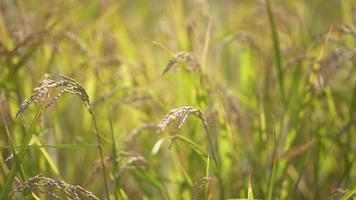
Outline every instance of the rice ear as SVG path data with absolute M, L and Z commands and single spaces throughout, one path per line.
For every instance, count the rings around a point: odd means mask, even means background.
M 30 97 L 29 98 L 24 100 L 19 107 L 19 108 L 16 114 L 16 117 L 19 117 L 27 108 L 30 104 L 34 102 L 39 103 L 43 102 L 44 99 L 48 97 L 49 93 L 52 88 L 56 88 L 64 85 L 64 82 L 62 81 L 57 81 L 57 82 L 51 79 L 49 74 L 45 74 L 43 79 L 39 82 L 38 86 L 35 88 L 34 89 Z
M 81 98 L 82 101 L 88 109 L 91 114 L 92 112 L 91 106 L 90 102 L 89 97 L 84 87 L 79 83 L 72 78 L 64 75 L 58 75 L 64 80 L 55 81 L 51 79 L 49 74 L 45 74 L 43 79 L 41 80 L 39 84 L 33 91 L 30 97 L 22 102 L 17 112 L 16 116 L 19 117 L 21 113 L 23 113 L 31 103 L 43 103 L 45 99 L 49 98 L 49 91 L 55 88 L 64 87 L 61 91 L 46 103 L 45 104 L 45 108 L 52 106 L 63 94 L 67 93 L 77 95 Z
M 177 109 L 172 109 L 160 122 L 157 126 L 159 134 L 165 131 L 166 129 L 173 121 L 178 120 L 178 129 L 181 129 L 182 127 L 185 123 L 188 117 L 192 115 L 197 117 L 202 121 L 204 128 L 207 132 L 208 128 L 208 126 L 207 121 L 202 111 L 198 109 L 196 109 L 191 106 L 184 106 L 186 107 L 175 108 Z
M 211 154 L 212 157 L 216 165 L 218 162 L 215 150 L 209 131 L 208 127 L 208 123 L 204 114 L 200 109 L 195 108 L 191 106 L 185 106 L 179 108 L 173 109 L 161 120 L 157 126 L 157 132 L 159 133 L 163 133 L 167 128 L 170 124 L 177 120 L 178 124 L 177 129 L 180 130 L 185 123 L 188 117 L 190 116 L 194 116 L 199 118 L 203 125 L 208 141 Z
M 176 54 L 171 58 L 163 71 L 163 74 L 165 74 L 178 64 L 180 64 L 184 63 L 188 65 L 193 69 L 199 68 L 200 66 L 199 62 L 195 55 L 189 52 L 185 52 L 183 51 Z
M 72 185 L 60 180 L 49 178 L 44 176 L 40 174 L 30 178 L 19 186 L 10 194 L 10 198 L 11 198 L 17 193 L 27 191 L 36 192 L 46 194 L 53 198 L 54 199 L 61 199 L 56 195 L 59 193 L 66 196 L 68 198 L 76 200 L 80 200 L 81 198 L 79 197 L 83 197 L 90 200 L 99 200 L 99 198 L 94 195 L 94 194 L 78 185 Z M 52 192 L 53 189 L 57 189 L 55 190 L 59 192 Z

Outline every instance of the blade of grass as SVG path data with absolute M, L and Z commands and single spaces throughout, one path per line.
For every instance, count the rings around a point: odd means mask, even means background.
M 184 177 L 188 183 L 189 187 L 192 187 L 193 185 L 193 183 L 187 172 L 184 168 L 181 163 L 179 163 L 179 167 Z
M 210 165 L 210 158 L 209 154 L 207 158 L 206 169 L 206 175 L 205 175 L 208 179 L 210 176 L 209 177 Z M 209 180 L 208 182 L 205 186 L 205 199 L 210 199 L 208 198 L 209 186 Z
M 0 12 L 0 41 L 5 45 L 7 49 L 9 49 L 13 47 L 13 43 L 10 36 L 9 37 L 8 30 L 7 32 L 6 26 L 2 13 Z
M 350 200 L 354 198 L 351 198 L 356 196 L 356 188 L 348 192 L 343 196 L 342 197 L 340 200 Z
M 198 155 L 202 157 L 204 161 L 207 161 L 207 156 L 208 158 L 207 154 L 206 154 L 192 141 L 180 135 L 179 135 L 172 136 L 172 139 L 177 139 L 183 142 L 193 149 Z
M 293 187 L 293 191 L 290 193 L 292 194 L 291 197 L 295 198 L 296 196 L 297 191 L 299 188 L 302 192 L 303 190 L 303 186 L 306 184 L 302 184 L 302 186 L 300 186 L 300 182 L 301 184 L 303 180 L 303 176 L 305 171 L 312 156 L 312 151 L 308 151 L 301 162 L 301 164 L 298 169 L 297 171 L 298 175 L 297 180 L 296 178 L 295 183 Z M 304 193 L 308 193 L 310 192 L 306 192 Z M 310 198 L 312 198 L 311 195 Z
M 268 195 L 267 200 L 271 200 L 275 199 L 274 196 L 275 184 L 275 180 L 277 164 L 276 156 L 277 152 L 277 141 L 276 134 L 277 133 L 273 132 L 274 146 L 272 158 L 273 161 L 272 166 L 272 170 L 269 183 L 268 191 Z
M 17 169 L 20 173 L 20 174 L 22 181 L 25 181 L 26 179 L 25 173 L 20 161 L 19 160 L 18 155 L 15 148 L 15 144 L 14 143 L 7 125 L 1 104 L 0 102 L 0 110 L 1 116 L 5 129 L 6 134 L 8 138 L 12 153 Z
M 142 179 L 146 181 L 156 188 L 158 190 L 162 192 L 165 199 L 170 199 L 168 193 L 167 189 L 164 186 L 158 178 L 153 175 L 149 173 L 145 170 L 134 170 L 133 173 L 136 177 Z
M 47 162 L 54 173 L 55 175 L 60 176 L 60 174 L 59 170 L 56 165 L 55 163 L 49 154 L 46 149 L 42 148 L 39 148 L 39 149 L 41 153 L 44 157 Z M 41 143 L 39 139 L 38 139 L 36 135 L 34 135 L 33 138 L 34 142 L 38 145 L 41 145 Z
M 278 33 L 277 28 L 271 6 L 270 0 L 266 0 L 266 8 L 270 25 L 272 37 L 274 51 L 275 59 L 278 75 L 279 88 L 280 92 L 283 102 L 285 102 L 284 74 L 284 72 L 281 55 L 280 50 L 280 46 L 279 37 Z
M 201 66 L 203 68 L 201 68 L 203 76 L 204 76 L 205 72 L 207 57 L 209 49 L 210 40 L 211 36 L 212 21 L 211 17 L 209 18 L 208 27 L 206 33 L 205 39 L 204 42 L 203 52 L 201 58 L 201 62 L 200 60 Z
M 356 160 L 356 156 L 355 154 L 351 160 L 349 160 L 348 155 L 349 153 L 353 153 L 352 148 L 352 139 L 353 141 L 352 134 L 353 136 L 352 132 L 354 124 L 353 123 L 355 117 L 356 117 L 355 113 L 356 103 L 356 83 L 355 81 L 353 89 L 353 93 L 351 99 L 349 107 L 349 114 L 348 112 L 349 117 L 348 121 L 347 130 L 348 134 L 347 135 L 347 142 L 345 146 L 344 144 L 344 150 L 345 154 L 344 156 L 345 160 L 344 169 L 342 175 L 339 179 L 337 185 L 339 188 L 343 181 L 344 182 L 347 177 L 350 177 L 350 172 L 353 165 Z
M 249 174 L 248 190 L 248 200 L 254 200 L 253 190 L 252 185 L 251 174 Z
M 15 163 L 16 168 L 17 170 L 20 174 L 21 179 L 23 182 L 26 181 L 26 177 L 25 172 L 22 165 L 15 148 L 15 144 L 14 143 L 7 125 L 1 104 L 0 102 L 0 111 L 2 119 L 3 122 L 5 127 L 5 131 L 9 141 L 12 153 Z M 24 195 L 25 199 L 29 199 L 30 197 L 28 193 L 26 192 L 24 192 Z
M 32 121 L 28 132 L 26 133 L 24 141 L 23 141 L 18 154 L 19 156 L 19 162 L 23 162 L 21 161 L 23 160 L 27 150 L 32 137 L 34 135 L 37 122 L 38 122 L 40 115 L 44 107 L 44 105 L 42 104 L 38 106 L 36 113 Z M 10 191 L 16 175 L 17 174 L 17 170 L 16 166 L 13 166 L 8 174 L 4 184 L 2 188 L 0 196 L 0 200 L 5 200 L 7 197 Z

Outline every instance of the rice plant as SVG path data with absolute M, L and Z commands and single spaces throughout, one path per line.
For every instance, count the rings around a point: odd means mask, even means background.
M 169 0 L 165 1 L 125 0 L 86 1 L 0 0 L 0 200 L 15 199 L 108 199 L 112 200 L 131 199 L 250 199 L 332 199 L 338 200 L 355 199 L 356 173 L 356 67 L 356 2 L 352 0 L 330 1 L 287 1 L 275 0 L 245 1 Z

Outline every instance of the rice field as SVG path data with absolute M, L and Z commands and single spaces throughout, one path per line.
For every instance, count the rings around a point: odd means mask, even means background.
M 0 200 L 21 199 L 34 199 L 145 200 L 149 199 L 234 200 L 242 199 L 287 200 L 291 199 L 356 200 L 356 0 L 320 0 L 298 1 L 268 0 L 169 0 L 165 1 L 141 0 L 71 0 L 0 0 Z

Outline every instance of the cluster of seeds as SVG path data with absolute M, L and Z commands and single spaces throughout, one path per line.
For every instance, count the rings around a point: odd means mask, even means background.
M 62 199 L 57 195 L 59 192 L 67 198 L 75 200 L 85 199 L 92 200 L 99 200 L 99 198 L 94 195 L 89 191 L 81 187 L 76 185 L 72 185 L 56 179 L 52 179 L 44 176 L 42 175 L 37 175 L 29 179 L 18 187 L 17 189 L 13 191 L 10 197 L 13 198 L 16 193 L 21 192 L 36 192 L 46 194 L 52 198 L 53 199 Z M 55 192 L 50 192 L 50 188 L 58 190 L 58 191 L 57 194 Z
M 318 75 L 319 75 L 319 82 L 321 83 L 325 83 L 332 79 L 334 77 L 335 77 L 339 70 L 343 67 L 349 67 L 350 69 L 351 63 L 347 63 L 351 60 L 356 57 L 356 49 L 344 46 L 340 47 L 338 47 L 332 50 L 329 54 L 325 59 L 321 61 L 321 68 Z M 319 84 L 322 85 L 324 84 Z
M 175 108 L 177 109 L 172 109 L 161 121 L 157 126 L 158 130 L 158 134 L 164 132 L 169 125 L 176 120 L 178 120 L 178 124 L 177 128 L 180 130 L 185 123 L 188 117 L 192 115 L 198 117 L 202 122 L 205 130 L 207 131 L 208 129 L 208 124 L 206 119 L 202 111 L 191 106 L 184 106 L 186 107 Z
M 187 52 L 180 52 L 176 54 L 169 60 L 169 61 L 163 72 L 163 74 L 164 74 L 171 70 L 175 66 L 178 64 L 184 64 L 188 65 L 190 70 L 195 69 L 200 67 L 200 65 L 196 56 L 191 53 Z
M 336 27 L 336 30 L 342 33 L 351 35 L 356 36 L 356 26 L 354 25 L 343 25 Z
M 43 80 L 40 81 L 38 86 L 35 88 L 34 89 L 30 97 L 30 98 L 24 100 L 21 105 L 20 105 L 16 115 L 17 117 L 26 110 L 26 109 L 30 104 L 34 102 L 38 103 L 43 101 L 46 97 L 48 97 L 50 89 L 58 87 L 64 84 L 63 83 L 62 81 L 58 82 L 55 81 L 50 79 L 50 75 L 49 74 L 45 74 Z
M 91 108 L 88 94 L 82 85 L 71 78 L 63 75 L 58 75 L 63 79 L 58 81 L 51 80 L 49 74 L 45 74 L 44 79 L 40 81 L 39 85 L 34 89 L 30 97 L 30 98 L 24 100 L 16 114 L 17 117 L 26 110 L 29 105 L 34 102 L 39 103 L 45 102 L 45 108 L 49 107 L 55 103 L 63 94 L 68 93 L 78 95 L 91 113 Z M 50 90 L 56 88 L 60 87 L 64 87 L 58 94 L 48 101 L 47 100 L 50 94 Z

